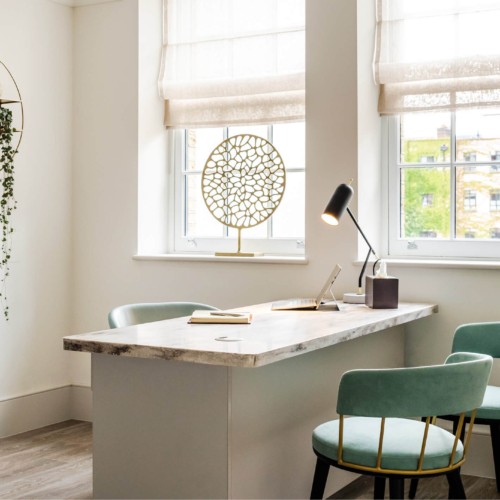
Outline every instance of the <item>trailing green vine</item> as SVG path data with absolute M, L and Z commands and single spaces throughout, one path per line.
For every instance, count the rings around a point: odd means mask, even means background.
M 6 293 L 6 280 L 9 275 L 12 244 L 12 237 L 13 229 L 11 225 L 11 220 L 12 210 L 16 209 L 17 202 L 14 197 L 14 158 L 16 151 L 11 145 L 13 134 L 16 130 L 12 128 L 12 110 L 5 108 L 0 108 L 0 179 L 3 190 L 0 203 L 0 225 L 2 228 L 2 236 L 0 256 L 0 303 L 7 321 L 9 318 L 9 308 L 7 304 Z

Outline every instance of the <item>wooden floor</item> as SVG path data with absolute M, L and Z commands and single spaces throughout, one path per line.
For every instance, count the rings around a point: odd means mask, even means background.
M 467 497 L 469 499 L 500 499 L 500 494 L 496 488 L 496 481 L 493 479 L 462 475 L 462 479 Z M 336 499 L 373 499 L 373 477 L 366 476 L 362 476 L 329 498 Z M 448 499 L 448 483 L 445 475 L 434 478 L 420 480 L 418 489 L 416 499 Z M 405 498 L 409 498 L 408 494 L 409 492 L 410 480 L 405 480 Z M 388 491 L 388 484 L 387 482 L 385 498 L 389 498 Z
M 92 499 L 92 427 L 90 423 L 77 421 L 68 421 L 0 440 L 0 499 Z M 500 499 L 500 493 L 497 493 L 495 479 L 490 479 L 461 475 L 468 499 Z M 373 477 L 362 476 L 331 497 L 333 499 L 373 499 Z M 444 475 L 436 478 L 420 480 L 417 499 L 448 499 L 448 484 Z M 406 480 L 406 497 L 407 499 L 410 480 Z M 385 491 L 388 499 L 388 484 Z
M 0 440 L 0 499 L 92 499 L 92 428 L 90 422 L 68 421 Z

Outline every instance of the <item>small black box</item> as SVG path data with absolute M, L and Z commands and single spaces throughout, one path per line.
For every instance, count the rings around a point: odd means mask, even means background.
M 393 277 L 383 278 L 377 278 L 374 276 L 367 276 L 365 284 L 365 303 L 368 307 L 376 309 L 398 309 L 398 294 L 399 282 L 398 278 Z

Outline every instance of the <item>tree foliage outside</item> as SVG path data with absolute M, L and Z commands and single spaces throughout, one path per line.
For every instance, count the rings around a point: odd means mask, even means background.
M 401 168 L 401 237 L 406 238 L 431 237 L 450 238 L 450 206 L 451 200 L 450 167 L 440 165 L 436 162 L 443 161 L 443 149 L 445 162 L 450 162 L 450 138 L 441 138 L 437 139 L 411 139 L 402 141 L 402 163 L 423 163 L 422 167 Z M 495 210 L 491 202 L 491 195 L 496 189 L 500 189 L 500 171 L 495 171 L 488 165 L 475 164 L 471 162 L 470 166 L 456 166 L 456 238 L 470 237 L 486 239 L 491 238 L 492 232 L 500 228 L 500 211 Z M 490 159 L 494 153 L 500 151 L 500 139 L 489 139 L 473 138 L 457 140 L 457 161 L 464 161 L 466 154 L 476 154 L 476 160 Z M 466 206 L 465 196 L 467 191 L 474 193 L 476 203 L 474 207 Z M 433 157 L 436 166 L 423 166 L 425 161 L 433 161 L 428 157 Z
M 421 237 L 426 232 L 436 233 L 436 237 L 449 237 L 450 231 L 450 176 L 448 167 L 437 167 L 433 168 L 408 168 L 402 169 L 401 184 L 402 237 L 411 238 Z M 427 195 L 432 195 L 432 204 L 424 206 L 423 199 Z

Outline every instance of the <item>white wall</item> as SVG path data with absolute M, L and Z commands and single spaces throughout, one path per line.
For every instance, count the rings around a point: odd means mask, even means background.
M 137 216 L 138 196 L 148 197 L 147 183 L 153 178 L 160 178 L 166 171 L 166 133 L 162 124 L 163 104 L 157 96 L 157 81 L 161 47 L 161 0 L 140 0 L 140 35 L 138 28 L 138 0 L 119 1 L 75 10 L 75 115 L 74 120 L 75 160 L 73 209 L 75 234 L 74 257 L 75 266 L 73 334 L 106 328 L 108 310 L 118 305 L 132 302 L 183 300 L 209 303 L 222 308 L 235 307 L 295 296 L 314 296 L 334 263 L 339 261 L 344 267 L 336 292 L 355 291 L 358 271 L 349 265 L 357 256 L 356 229 L 348 219 L 337 229 L 324 224 L 318 216 L 338 184 L 356 176 L 358 147 L 357 129 L 356 2 L 317 0 L 308 3 L 307 62 L 307 163 L 308 167 L 306 192 L 307 206 L 306 221 L 308 266 L 136 261 L 131 259 L 137 250 L 137 232 L 148 235 L 142 224 L 139 229 Z M 89 384 L 89 363 L 85 355 L 75 354 L 73 362 L 73 382 L 80 384 Z M 140 79 L 138 83 L 138 49 L 141 53 Z M 158 202 L 149 200 L 152 214 Z M 140 221 L 148 220 L 143 212 Z M 142 173 L 138 185 L 138 169 Z
M 20 151 L 15 161 L 15 191 L 19 206 L 13 217 L 14 234 L 11 273 L 8 283 L 8 294 L 10 309 L 10 322 L 0 319 L 0 401 L 59 387 L 70 384 L 69 356 L 62 351 L 62 337 L 69 331 L 71 310 L 70 286 L 72 119 L 72 9 L 46 0 L 0 0 L 0 58 L 9 68 L 17 80 L 23 98 L 26 117 L 25 132 Z M 3 425 L 10 419 L 19 423 L 20 417 L 30 427 L 30 420 L 25 418 L 30 406 L 24 408 L 25 415 L 15 415 L 16 402 L 1 407 L 2 423 L 0 434 L 11 432 Z M 9 83 L 0 70 L 0 79 L 6 88 Z M 13 91 L 7 87 L 4 98 Z

